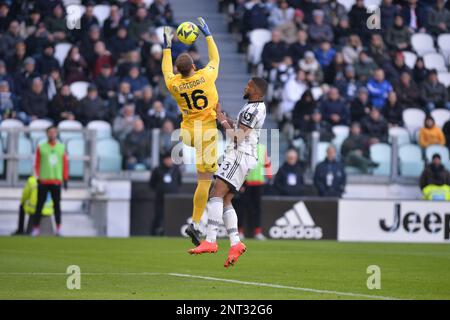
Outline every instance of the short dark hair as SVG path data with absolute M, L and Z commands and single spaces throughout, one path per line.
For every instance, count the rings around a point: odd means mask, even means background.
M 434 155 L 433 153 L 432 160 L 434 160 L 435 158 L 439 158 L 437 159 L 441 160 L 441 155 L 437 153 L 435 153 Z
M 266 80 L 260 77 L 253 77 L 251 80 L 256 86 L 259 90 L 262 95 L 265 96 L 267 92 L 268 84 Z
M 47 127 L 46 132 L 47 134 L 50 130 L 54 129 L 56 129 L 58 128 L 54 125 L 49 125 L 51 126 Z

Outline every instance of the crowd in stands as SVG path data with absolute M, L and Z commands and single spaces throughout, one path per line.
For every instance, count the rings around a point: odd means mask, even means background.
M 426 119 L 422 129 L 412 138 L 423 148 L 435 144 L 450 146 L 450 121 L 438 127 L 430 112 L 437 109 L 450 109 L 449 95 L 450 89 L 438 78 L 439 72 L 448 72 L 447 67 L 443 70 L 427 67 L 423 52 L 415 52 L 412 40 L 414 34 L 429 34 L 434 42 L 429 49 L 438 48 L 438 36 L 450 32 L 450 1 L 438 0 L 380 0 L 380 28 L 368 28 L 368 21 L 372 14 L 363 0 L 356 0 L 351 7 L 343 6 L 350 1 L 328 0 L 225 0 L 221 2 L 235 8 L 229 11 L 230 30 L 241 35 L 240 51 L 247 52 L 252 44 L 249 36 L 253 30 L 270 30 L 271 36 L 262 48 L 259 65 L 250 63 L 251 70 L 265 76 L 271 84 L 269 99 L 271 108 L 283 132 L 294 132 L 288 137 L 291 141 L 300 137 L 308 144 L 307 134 L 313 131 L 319 132 L 321 141 L 332 142 L 334 136 L 332 128 L 338 125 L 350 126 L 350 134 L 338 152 L 347 166 L 354 166 L 365 174 L 378 165 L 369 159 L 370 146 L 380 143 L 389 143 L 389 128 L 404 126 L 403 111 L 411 107 L 425 111 Z M 414 53 L 417 58 L 413 65 L 408 66 L 406 54 Z M 284 130 L 291 127 L 295 130 Z
M 80 28 L 68 29 L 65 4 L 60 0 L 26 0 L 22 1 L 0 0 L 0 122 L 6 119 L 18 119 L 26 125 L 36 119 L 49 119 L 56 125 L 63 120 L 77 120 L 84 125 L 94 120 L 104 120 L 112 125 L 113 135 L 120 143 L 125 160 L 123 169 L 132 169 L 138 162 L 150 169 L 150 135 L 153 128 L 163 128 L 163 137 L 179 126 L 180 116 L 175 102 L 168 94 L 164 84 L 161 70 L 162 46 L 155 30 L 162 25 L 175 26 L 171 4 L 166 0 L 155 0 L 148 8 L 143 0 L 118 1 L 84 0 L 80 3 L 86 7 L 79 24 Z M 87 95 L 81 99 L 76 98 L 70 85 L 79 81 L 89 82 Z M 100 4 L 110 5 L 110 12 L 105 21 L 99 20 L 94 13 L 94 7 Z M 195 47 L 187 47 L 175 38 L 172 52 L 175 58 L 182 52 L 189 50 L 195 56 Z M 56 47 L 62 43 L 70 43 L 70 48 L 64 60 L 60 62 L 55 55 Z M 160 148 L 170 148 L 170 143 L 163 139 Z

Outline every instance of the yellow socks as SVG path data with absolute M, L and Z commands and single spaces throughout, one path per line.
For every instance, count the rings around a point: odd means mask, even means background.
M 196 189 L 193 200 L 193 212 L 192 219 L 194 223 L 199 223 L 206 206 L 208 199 L 210 186 L 212 181 L 210 180 L 198 180 L 197 188 Z

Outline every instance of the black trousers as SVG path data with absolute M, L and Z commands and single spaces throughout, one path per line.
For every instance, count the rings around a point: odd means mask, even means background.
M 24 232 L 25 218 L 25 213 L 24 209 L 22 205 L 20 205 L 19 210 L 19 214 L 18 227 L 17 231 L 20 233 L 22 233 Z
M 164 220 L 164 203 L 165 205 L 164 197 L 164 193 L 160 192 L 156 192 L 155 196 L 154 211 L 154 217 L 152 225 L 151 234 L 152 235 L 160 236 L 164 234 L 164 226 L 163 228 Z
M 39 226 L 42 215 L 42 210 L 47 198 L 48 193 L 50 192 L 53 201 L 55 221 L 57 225 L 61 224 L 61 211 L 60 207 L 61 197 L 61 185 L 49 184 L 44 184 L 38 183 L 38 197 L 35 215 L 34 216 L 34 226 Z
M 245 219 L 248 223 L 248 226 L 254 230 L 261 227 L 261 198 L 262 194 L 263 186 L 246 186 L 244 192 L 236 202 L 236 210 L 238 214 L 239 222 L 239 228 L 243 227 Z

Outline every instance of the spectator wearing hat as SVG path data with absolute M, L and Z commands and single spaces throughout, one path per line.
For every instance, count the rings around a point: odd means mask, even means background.
M 349 101 L 353 101 L 357 94 L 358 88 L 361 84 L 356 78 L 355 68 L 351 65 L 347 65 L 343 71 L 343 75 L 335 80 L 334 86 L 337 87 L 342 97 Z
M 328 122 L 333 126 L 338 125 L 347 125 L 350 119 L 349 116 L 349 111 L 344 101 L 341 97 L 337 88 L 335 87 L 331 87 L 326 98 L 322 101 L 320 105 L 320 109 L 324 119 Z
M 25 59 L 23 65 L 23 69 L 19 72 L 21 73 L 16 74 L 15 83 L 14 85 L 16 92 L 17 95 L 20 95 L 30 89 L 32 80 L 37 77 L 39 77 L 39 73 L 36 70 L 36 63 L 34 58 L 30 57 L 29 57 Z
M 98 75 L 94 82 L 98 89 L 100 97 L 105 100 L 109 100 L 116 96 L 116 92 L 119 86 L 119 79 L 113 73 L 112 66 L 108 63 L 104 63 L 102 66 Z
M 304 55 L 304 58 L 299 61 L 298 65 L 301 70 L 307 73 L 314 74 L 314 77 L 317 82 L 322 82 L 323 78 L 323 72 L 321 66 L 317 60 L 314 54 L 315 53 L 311 51 L 307 51 Z
M 36 77 L 31 82 L 31 88 L 27 90 L 22 94 L 21 107 L 22 111 L 26 114 L 26 118 L 22 120 L 27 124 L 33 120 L 45 118 L 48 114 L 48 98 L 44 90 L 44 84 L 41 78 Z
M 299 30 L 297 33 L 297 37 L 295 42 L 294 42 L 289 46 L 288 53 L 292 60 L 294 65 L 298 65 L 298 63 L 304 56 L 305 52 L 314 50 L 310 44 L 309 45 L 308 39 L 308 35 L 307 31 L 303 30 Z
M 370 102 L 369 99 L 369 93 L 366 87 L 360 87 L 357 94 L 356 98 L 351 102 L 350 107 L 350 113 L 351 121 L 354 122 L 361 122 L 362 119 L 369 115 L 371 108 Z
M 434 154 L 432 157 L 432 162 L 426 166 L 420 178 L 420 188 L 422 189 L 424 198 L 426 200 L 439 200 L 450 201 L 450 172 L 446 169 L 442 163 L 441 156 L 438 154 Z
M 318 45 L 324 41 L 332 42 L 334 37 L 333 31 L 329 24 L 326 23 L 324 19 L 324 12 L 321 10 L 313 10 L 313 22 L 309 26 L 308 30 L 310 39 L 313 45 Z
M 84 57 L 80 53 L 80 49 L 76 46 L 72 46 L 68 53 L 66 59 L 65 57 L 63 68 L 65 76 L 65 82 L 68 84 L 78 81 L 88 81 L 87 74 L 88 76 L 88 65 Z
M 52 43 L 48 42 L 44 47 L 43 53 L 39 55 L 36 60 L 37 65 L 37 69 L 36 67 L 38 73 L 44 76 L 48 76 L 52 70 L 59 69 L 60 67 L 58 60 L 54 57 L 54 47 Z
M 132 130 L 126 134 L 124 141 L 122 150 L 125 158 L 126 168 L 128 170 L 134 170 L 137 165 L 143 165 L 147 170 L 151 168 L 151 148 L 150 141 L 151 141 L 149 133 L 145 128 L 144 123 L 140 118 L 136 118 L 132 124 Z
M 388 98 L 385 105 L 383 109 L 383 115 L 386 120 L 388 123 L 389 127 L 402 127 L 404 123 L 403 122 L 403 112 L 404 110 L 400 105 L 398 101 L 397 93 L 395 91 L 391 91 L 388 96 Z
M 53 121 L 56 124 L 64 120 L 75 120 L 75 116 L 78 112 L 78 108 L 79 104 L 78 100 L 73 96 L 68 85 L 64 85 L 53 98 L 50 104 L 49 112 L 49 116 Z
M 410 48 L 410 43 L 411 33 L 409 28 L 404 24 L 404 20 L 401 15 L 397 15 L 394 20 L 394 24 L 391 28 L 387 29 L 385 40 L 386 40 L 386 43 L 391 50 L 406 50 Z
M 300 29 L 305 31 L 308 29 L 308 25 L 304 21 L 304 15 L 302 11 L 297 8 L 294 12 L 293 18 L 285 23 L 278 26 L 277 28 L 280 32 L 283 40 L 290 45 L 296 41 L 297 41 L 297 34 Z
M 160 165 L 152 171 L 149 183 L 150 188 L 155 191 L 154 210 L 154 217 L 152 225 L 151 234 L 160 236 L 164 234 L 164 216 L 165 194 L 171 194 L 178 193 L 182 183 L 182 175 L 178 166 L 173 163 L 170 150 L 166 150 L 161 156 Z
M 52 14 L 43 19 L 47 29 L 54 39 L 58 42 L 64 41 L 66 39 L 67 29 L 67 23 L 65 15 L 64 10 L 61 4 L 56 4 L 52 10 Z
M 75 116 L 78 121 L 85 125 L 91 121 L 96 120 L 108 120 L 109 113 L 105 105 L 103 100 L 99 97 L 97 88 L 93 83 L 88 86 L 87 96 L 80 101 L 78 111 Z
M 426 82 L 425 80 L 421 87 L 421 99 L 425 102 L 427 110 L 430 112 L 436 108 L 445 108 L 450 109 L 450 106 L 448 92 L 444 85 L 438 81 L 437 71 L 434 69 L 429 72 Z
M 377 69 L 374 73 L 374 77 L 368 81 L 367 86 L 369 93 L 370 101 L 372 106 L 381 110 L 382 110 L 386 102 L 389 93 L 393 90 L 392 86 L 385 78 L 385 74 L 383 69 Z
M 433 117 L 427 116 L 424 123 L 424 127 L 420 129 L 418 143 L 422 148 L 426 148 L 431 145 L 446 145 L 446 140 L 444 135 L 441 129 L 435 125 L 435 121 Z

